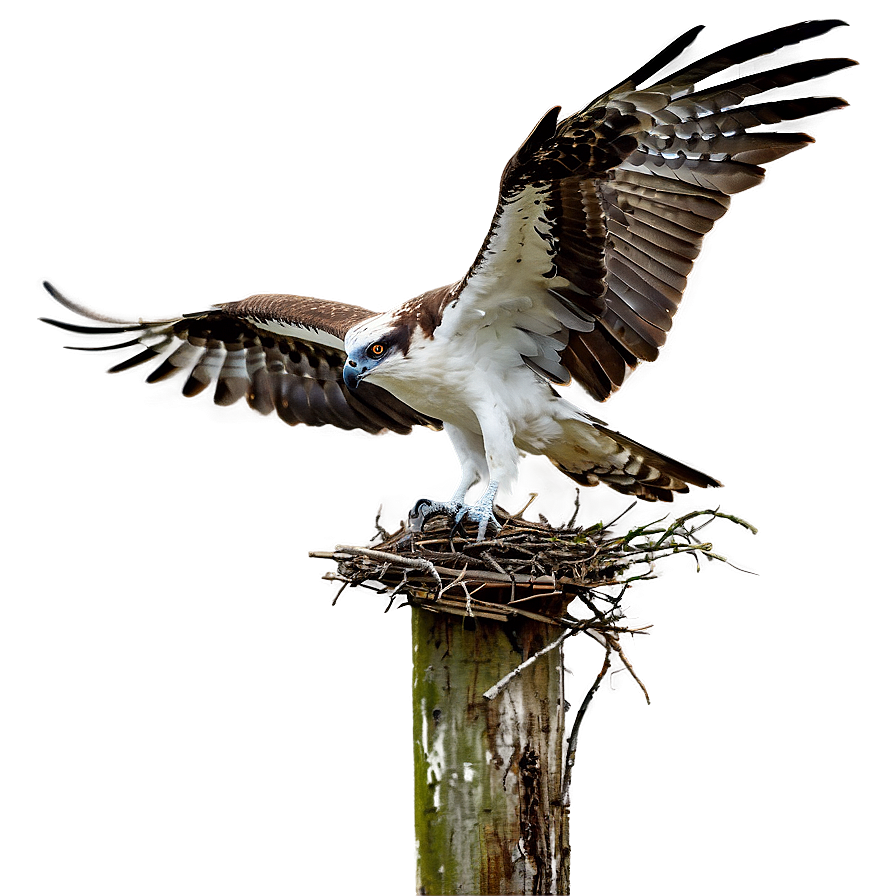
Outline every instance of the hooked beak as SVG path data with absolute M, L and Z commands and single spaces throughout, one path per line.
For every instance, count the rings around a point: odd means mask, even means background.
M 352 390 L 356 389 L 358 385 L 368 370 L 357 367 L 356 361 L 350 360 L 344 365 L 343 372 L 343 379 L 346 385 Z

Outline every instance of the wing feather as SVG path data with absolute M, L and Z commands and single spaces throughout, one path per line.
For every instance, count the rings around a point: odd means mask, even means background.
M 743 40 L 696 60 L 646 87 L 641 85 L 675 60 L 694 39 L 701 28 L 690 29 L 622 82 L 573 115 L 560 121 L 556 106 L 545 115 L 504 169 L 497 211 L 482 248 L 464 279 L 445 294 L 443 325 L 461 332 L 519 318 L 536 346 L 510 335 L 521 347 L 522 360 L 554 382 L 563 382 L 563 367 L 599 401 L 609 396 L 640 361 L 655 359 L 669 332 L 703 237 L 728 210 L 731 194 L 754 187 L 764 179 L 764 165 L 813 142 L 806 133 L 751 130 L 807 117 L 846 105 L 838 97 L 767 98 L 745 105 L 745 101 L 779 88 L 805 83 L 856 63 L 846 58 L 812 59 L 741 75 L 709 87 L 700 84 L 708 78 L 775 51 L 821 35 L 843 24 L 839 19 L 797 23 Z M 540 317 L 543 326 L 532 327 L 531 317 Z
M 141 351 L 112 366 L 109 372 L 121 372 L 149 362 L 155 362 L 146 382 L 159 382 L 185 370 L 187 375 L 181 391 L 190 398 L 214 385 L 214 402 L 225 407 L 245 399 L 250 407 L 265 415 L 274 411 L 287 424 L 328 425 L 377 433 L 389 430 L 406 433 L 415 425 L 439 427 L 440 422 L 417 412 L 381 388 L 364 382 L 352 393 L 341 379 L 345 355 L 343 340 L 348 328 L 373 315 L 366 309 L 297 296 L 265 295 L 164 321 L 138 322 L 112 321 L 73 302 L 46 283 L 49 293 L 67 308 L 85 316 L 108 323 L 104 326 L 89 326 L 42 318 L 45 322 L 77 334 L 92 337 L 134 333 L 133 339 L 109 344 L 73 347 L 94 352 L 140 346 Z

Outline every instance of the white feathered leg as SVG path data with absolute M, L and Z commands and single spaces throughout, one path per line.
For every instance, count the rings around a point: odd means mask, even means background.
M 481 431 L 480 442 L 481 446 L 480 465 L 484 459 L 488 472 L 488 484 L 483 494 L 473 506 L 467 505 L 454 518 L 458 524 L 466 517 L 478 524 L 477 540 L 483 540 L 490 524 L 500 531 L 501 526 L 494 514 L 494 502 L 499 488 L 502 484 L 510 486 L 515 482 L 520 453 L 514 443 L 514 431 L 508 416 L 500 410 L 497 403 L 485 401 L 482 406 L 475 408 Z
M 455 451 L 461 465 L 461 478 L 449 504 L 457 505 L 455 512 L 465 501 L 466 495 L 471 487 L 488 476 L 488 471 L 482 439 L 478 433 L 473 433 L 451 424 L 445 423 L 443 428 L 450 438 Z
M 457 526 L 467 517 L 477 524 L 478 541 L 484 539 L 488 524 L 494 524 L 496 528 L 501 528 L 493 513 L 493 504 L 499 482 L 491 480 L 483 438 L 481 434 L 445 422 L 444 428 L 450 438 L 461 465 L 461 478 L 453 497 L 447 502 L 439 502 L 423 499 L 417 502 L 409 517 L 412 529 L 419 532 L 428 517 L 443 512 L 453 518 Z M 490 482 L 485 492 L 473 506 L 465 502 L 467 493 L 471 487 L 482 480 Z

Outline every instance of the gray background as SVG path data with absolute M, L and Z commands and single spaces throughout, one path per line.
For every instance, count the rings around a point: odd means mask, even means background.
M 491 213 L 498 172 L 541 114 L 557 101 L 569 112 L 624 76 L 689 24 L 707 22 L 699 52 L 764 28 L 808 17 L 844 14 L 856 25 L 796 55 L 858 55 L 862 70 L 828 79 L 816 89 L 849 97 L 854 106 L 810 126 L 819 144 L 778 163 L 763 187 L 742 196 L 707 242 L 667 349 L 599 411 L 616 425 L 723 478 L 725 491 L 679 500 L 675 510 L 718 504 L 758 524 L 758 538 L 720 525 L 711 536 L 739 568 L 710 564 L 697 576 L 686 558 L 631 600 L 631 619 L 655 625 L 630 651 L 654 698 L 649 706 L 621 673 L 587 727 L 574 790 L 575 891 L 594 893 L 880 893 L 893 889 L 893 299 L 891 5 L 884 3 L 379 4 L 11 2 L 3 6 L 3 362 L 4 368 L 3 883 L 4 893 L 387 893 L 412 889 L 407 612 L 383 616 L 379 598 L 348 593 L 335 609 L 308 550 L 369 537 L 376 507 L 391 525 L 419 494 L 446 495 L 457 471 L 445 437 L 379 438 L 292 428 L 100 373 L 100 358 L 62 352 L 63 339 L 34 322 L 49 306 L 36 284 L 47 275 L 112 314 L 162 315 L 261 290 L 293 291 L 383 308 L 463 275 Z M 538 508 L 560 520 L 570 512 L 575 490 L 546 465 L 532 463 L 512 508 L 539 490 Z M 584 516 L 608 518 L 625 506 L 625 499 L 600 489 L 585 495 Z M 587 686 L 599 657 L 573 651 L 571 696 Z

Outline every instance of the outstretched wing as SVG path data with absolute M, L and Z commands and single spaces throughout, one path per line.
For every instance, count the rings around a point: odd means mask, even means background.
M 643 89 L 638 85 L 677 58 L 701 29 L 688 31 L 624 81 L 573 116 L 558 122 L 559 106 L 548 112 L 505 167 L 496 214 L 480 253 L 464 279 L 451 290 L 443 304 L 443 326 L 460 332 L 474 325 L 502 330 L 530 366 L 558 384 L 575 378 L 599 401 L 608 397 L 639 362 L 656 358 L 669 330 L 704 235 L 728 209 L 730 195 L 761 183 L 764 165 L 813 141 L 804 133 L 752 132 L 753 128 L 798 119 L 845 105 L 841 98 L 813 97 L 743 104 L 747 99 L 775 88 L 801 83 L 856 63 L 847 59 L 821 59 L 784 66 L 697 91 L 696 84 L 730 67 L 824 33 L 843 22 L 830 20 L 800 23 L 745 40 L 710 55 Z
M 228 406 L 244 398 L 252 408 L 265 415 L 275 411 L 287 424 L 328 425 L 377 433 L 389 430 L 407 434 L 415 424 L 441 428 L 440 422 L 416 411 L 376 385 L 362 382 L 356 390 L 349 390 L 342 380 L 345 333 L 354 325 L 372 316 L 373 312 L 354 306 L 297 296 L 261 295 L 170 320 L 139 322 L 119 321 L 103 317 L 69 300 L 46 282 L 48 292 L 66 308 L 105 325 L 89 326 L 42 318 L 45 322 L 75 333 L 93 336 L 126 336 L 125 341 L 89 346 L 69 346 L 80 350 L 97 351 L 133 347 L 141 350 L 108 370 L 117 373 L 151 361 L 155 365 L 146 382 L 158 382 L 182 371 L 188 371 L 182 393 L 191 398 L 215 383 L 214 403 Z

